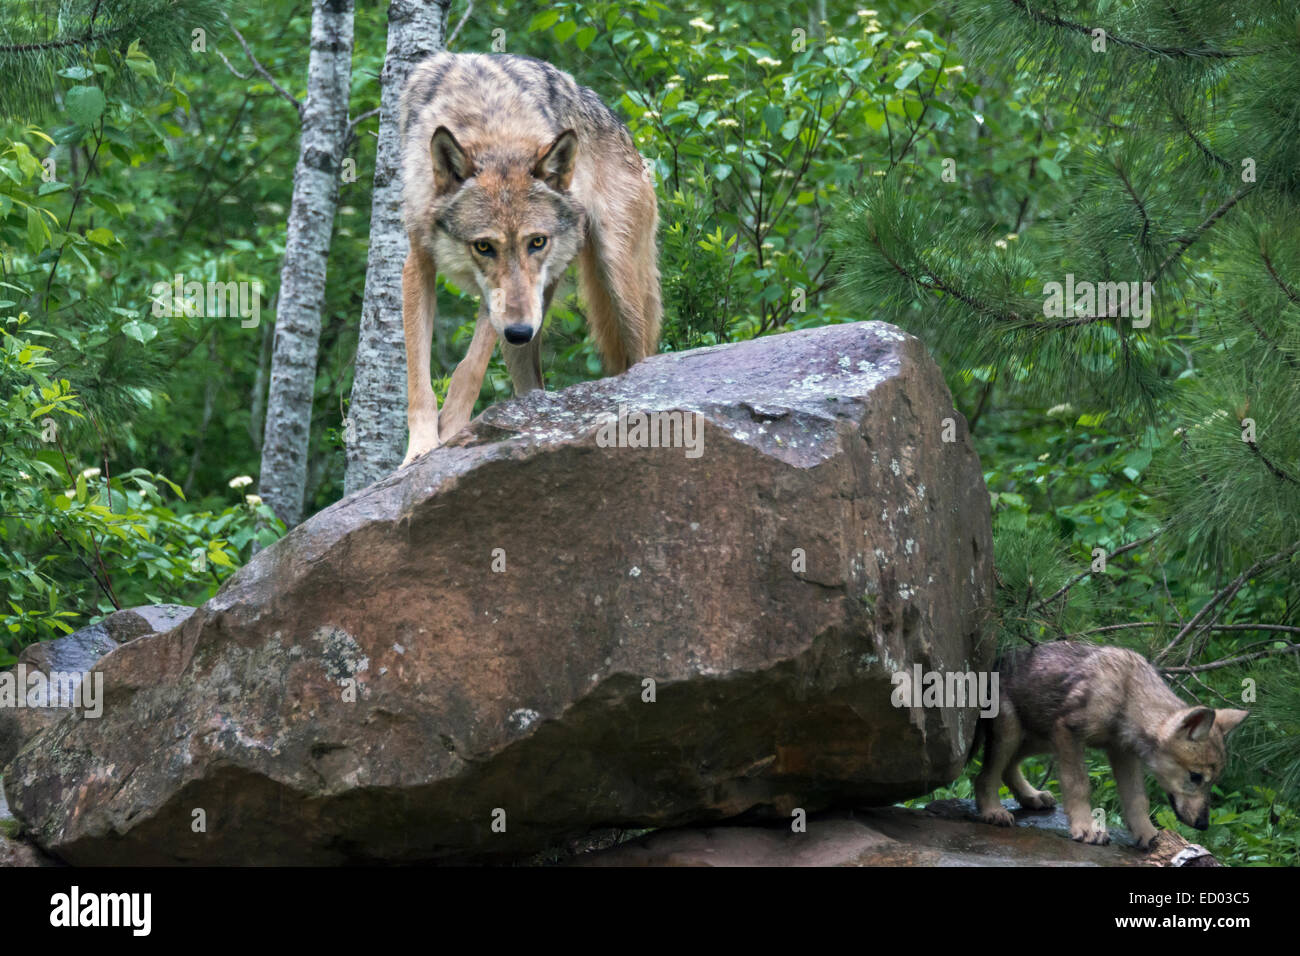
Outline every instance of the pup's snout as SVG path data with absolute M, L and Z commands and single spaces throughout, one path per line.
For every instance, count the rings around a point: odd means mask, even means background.
M 1204 830 L 1208 829 L 1209 810 L 1208 806 L 1203 807 L 1194 821 L 1186 816 L 1182 808 L 1174 798 L 1172 794 L 1165 791 L 1178 819 L 1185 824 L 1199 830 Z
M 529 325 L 521 324 L 513 324 L 505 327 L 503 331 L 504 337 L 508 343 L 515 345 L 520 345 L 527 344 L 531 339 L 533 335 L 533 330 Z

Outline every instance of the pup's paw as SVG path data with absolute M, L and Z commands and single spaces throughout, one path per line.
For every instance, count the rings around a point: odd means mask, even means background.
M 1159 832 L 1148 822 L 1145 827 L 1134 827 L 1132 832 L 1139 849 L 1146 850 L 1150 849 Z
M 1041 810 L 1050 809 L 1056 806 L 1056 802 L 1055 797 L 1049 792 L 1045 790 L 1036 791 L 1024 799 L 1019 800 L 1021 806 L 1028 809 Z
M 987 811 L 981 812 L 980 819 L 984 822 L 998 826 L 1009 827 L 1014 826 L 1014 815 L 1006 808 L 1000 805 Z
M 1079 824 L 1071 824 L 1070 830 L 1071 838 L 1076 841 L 1096 845 L 1104 845 L 1109 844 L 1110 840 L 1109 834 L 1104 825 L 1095 824 L 1090 817 L 1086 822 Z

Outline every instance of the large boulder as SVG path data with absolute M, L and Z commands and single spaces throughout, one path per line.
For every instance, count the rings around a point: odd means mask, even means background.
M 978 461 L 938 369 L 919 341 L 886 324 L 867 321 L 653 358 L 619 376 L 493 406 L 451 444 L 326 509 L 258 556 L 178 629 L 127 643 L 104 659 L 106 710 L 101 720 L 68 717 L 23 747 L 5 780 L 12 808 L 38 843 L 70 863 L 304 863 L 516 859 L 598 826 L 656 827 L 728 819 L 788 818 L 792 810 L 891 801 L 927 792 L 962 771 L 976 722 L 973 706 L 893 707 L 894 671 L 982 671 L 993 658 L 981 619 L 993 596 L 989 504 Z M 639 447 L 638 413 L 698 412 L 703 446 L 682 430 L 669 434 L 688 447 Z

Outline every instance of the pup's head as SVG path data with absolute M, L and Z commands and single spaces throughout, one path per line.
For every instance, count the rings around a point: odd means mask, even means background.
M 439 210 L 436 216 L 435 256 L 439 267 L 462 283 L 472 280 L 480 289 L 494 329 L 513 345 L 527 344 L 539 331 L 543 321 L 545 287 L 556 280 L 581 248 L 583 225 L 581 210 L 570 194 L 579 144 L 573 130 L 563 131 L 553 141 L 534 147 L 511 142 L 466 151 L 446 127 L 436 129 L 430 143 L 436 200 Z
M 1168 795 L 1177 816 L 1183 823 L 1201 830 L 1207 829 L 1211 788 L 1223 771 L 1226 760 L 1226 736 L 1249 714 L 1245 710 L 1192 707 L 1175 713 L 1161 726 L 1159 742 L 1151 761 L 1151 770 Z

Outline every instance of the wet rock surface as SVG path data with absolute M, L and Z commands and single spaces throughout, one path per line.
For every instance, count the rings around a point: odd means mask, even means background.
M 662 830 L 612 848 L 576 856 L 567 863 L 574 866 L 1124 866 L 1219 866 L 1205 849 L 1188 843 L 1175 833 L 1161 830 L 1150 852 L 1139 851 L 1126 831 L 1113 829 L 1111 845 L 1093 846 L 1071 841 L 1063 811 L 1017 811 L 1015 828 L 993 827 L 973 819 L 974 801 L 935 801 L 923 809 L 888 807 L 829 812 L 808 818 L 806 833 L 793 833 L 789 824 L 779 827 L 727 826 Z M 1014 800 L 1004 802 L 1015 810 Z

